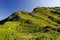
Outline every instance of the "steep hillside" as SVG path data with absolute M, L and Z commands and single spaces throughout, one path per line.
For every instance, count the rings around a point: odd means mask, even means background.
M 60 40 L 60 7 L 36 7 L 38 8 L 33 8 L 35 9 L 31 12 L 22 11 L 18 11 L 14 13 L 5 19 L 1 21 L 0 22 L 0 40 Z

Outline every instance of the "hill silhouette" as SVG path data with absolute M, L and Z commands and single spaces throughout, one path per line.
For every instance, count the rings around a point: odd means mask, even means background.
M 0 21 L 0 40 L 60 40 L 60 7 L 38 7 L 34 8 L 34 10 L 32 12 L 20 11 L 15 12 L 11 15 L 5 19 Z

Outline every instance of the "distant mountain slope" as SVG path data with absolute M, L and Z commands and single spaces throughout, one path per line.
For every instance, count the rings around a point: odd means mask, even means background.
M 60 7 L 36 7 L 38 8 L 33 8 L 35 9 L 31 12 L 22 11 L 18 11 L 14 13 L 5 19 L 1 21 L 0 22 L 0 40 L 60 40 Z

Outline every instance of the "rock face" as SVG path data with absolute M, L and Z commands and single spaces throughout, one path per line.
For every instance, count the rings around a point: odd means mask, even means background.
M 60 40 L 60 7 L 36 7 L 38 8 L 34 8 L 34 10 L 32 12 L 20 11 L 15 12 L 11 15 L 5 19 L 0 21 L 0 39 L 3 40 Z

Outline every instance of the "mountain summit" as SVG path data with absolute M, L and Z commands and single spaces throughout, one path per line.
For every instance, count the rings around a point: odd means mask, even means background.
M 60 40 L 60 7 L 36 7 L 38 8 L 34 8 L 34 10 L 32 12 L 20 11 L 15 12 L 11 15 L 5 19 L 0 21 L 0 39 L 3 40 Z

